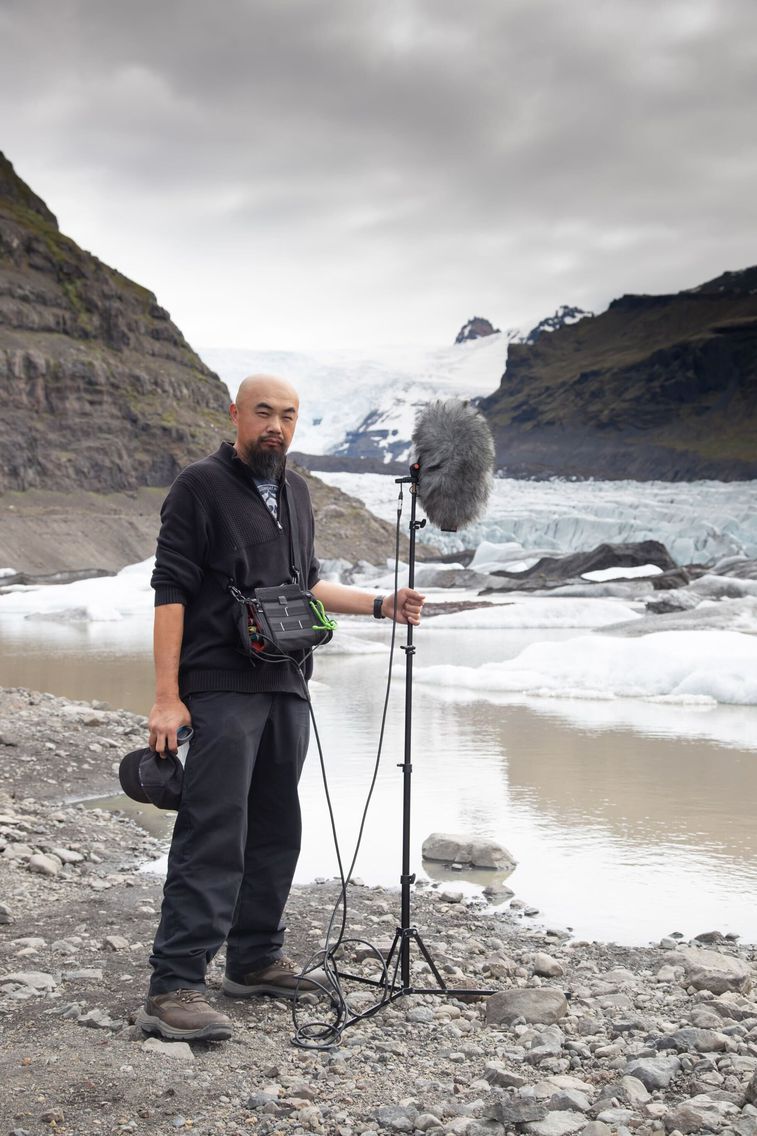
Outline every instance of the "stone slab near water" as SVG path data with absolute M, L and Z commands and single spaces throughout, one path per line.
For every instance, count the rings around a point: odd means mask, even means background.
M 464 835 L 436 832 L 429 835 L 424 841 L 422 847 L 422 855 L 424 859 L 452 863 L 456 863 L 477 868 L 511 871 L 515 868 L 517 862 L 510 852 L 503 846 L 495 842 Z

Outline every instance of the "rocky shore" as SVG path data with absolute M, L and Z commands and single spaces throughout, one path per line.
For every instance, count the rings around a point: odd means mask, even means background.
M 661 941 L 644 949 L 573 940 L 558 929 L 538 925 L 521 897 L 494 909 L 479 899 L 467 901 L 449 885 L 417 886 L 413 915 L 447 983 L 495 987 L 497 993 L 484 1001 L 409 996 L 345 1031 L 338 1047 L 322 1051 L 295 1048 L 290 1008 L 273 1001 L 235 1002 L 221 998 L 222 959 L 212 965 L 209 986 L 237 1027 L 232 1042 L 191 1045 L 147 1039 L 130 1022 L 144 993 L 149 949 L 160 903 L 160 880 L 139 870 L 167 845 L 127 815 L 90 807 L 75 798 L 115 792 L 117 760 L 143 741 L 145 720 L 132 714 L 19 689 L 0 694 L 0 1134 L 199 1133 L 216 1136 L 246 1133 L 356 1136 L 368 1132 L 541 1136 L 715 1133 L 757 1135 L 757 951 L 703 927 L 697 942 L 683 943 L 674 928 L 660 927 Z M 291 953 L 303 960 L 319 947 L 338 890 L 333 880 L 294 890 L 288 913 Z M 393 937 L 399 904 L 395 890 L 349 886 L 349 935 L 385 947 Z M 425 964 L 416 962 L 415 981 L 431 984 Z M 366 987 L 351 987 L 353 1004 L 366 1003 Z M 359 965 L 360 949 L 350 949 L 353 965 Z

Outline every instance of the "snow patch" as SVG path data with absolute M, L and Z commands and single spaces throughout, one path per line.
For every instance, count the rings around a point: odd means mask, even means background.
M 612 600 L 599 599 L 541 598 L 529 597 L 522 600 L 436 616 L 426 621 L 424 628 L 508 629 L 569 628 L 596 628 L 641 618 L 641 614 L 628 606 Z
M 528 646 L 514 659 L 472 667 L 445 665 L 416 669 L 417 681 L 432 687 L 451 687 L 475 691 L 485 699 L 489 692 L 560 698 L 581 696 L 592 698 L 619 697 L 641 699 L 692 699 L 739 705 L 757 705 L 757 637 L 729 631 L 682 631 L 653 633 L 640 639 L 620 639 L 607 636 L 584 636 L 560 642 L 538 643 Z
M 663 570 L 658 565 L 648 564 L 634 567 L 616 567 L 591 571 L 582 574 L 580 578 L 588 581 L 605 582 L 615 580 L 633 579 L 640 577 L 648 577 L 661 574 Z
M 17 585 L 0 597 L 0 615 L 23 616 L 31 620 L 52 620 L 58 622 L 115 622 L 132 615 L 148 613 L 154 605 L 154 595 L 150 582 L 155 558 L 124 567 L 116 576 L 85 579 L 58 585 Z

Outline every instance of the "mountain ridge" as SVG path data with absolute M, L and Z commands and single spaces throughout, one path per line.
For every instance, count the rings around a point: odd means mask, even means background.
M 499 466 L 512 476 L 568 476 L 647 480 L 746 479 L 757 477 L 757 290 L 757 267 L 727 273 L 695 288 L 669 295 L 625 295 L 613 301 L 605 312 L 564 325 L 530 343 L 511 343 L 498 391 L 477 401 L 493 430 Z
M 226 432 L 227 395 L 223 384 L 191 348 L 152 292 L 101 262 L 59 231 L 55 215 L 16 173 L 7 158 L 0 153 L 0 387 L 7 410 L 0 432 L 0 489 L 60 488 L 106 491 L 130 490 L 146 485 L 167 485 L 185 463 L 215 447 Z

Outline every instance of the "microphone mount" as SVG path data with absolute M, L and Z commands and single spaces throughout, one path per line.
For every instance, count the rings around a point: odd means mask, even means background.
M 407 624 L 405 645 L 401 647 L 405 654 L 405 695 L 404 760 L 396 766 L 402 770 L 403 782 L 402 833 L 402 865 L 400 879 L 400 921 L 385 960 L 376 947 L 371 947 L 375 958 L 381 962 L 381 974 L 377 980 L 336 968 L 339 976 L 376 989 L 378 1001 L 362 1012 L 350 1011 L 341 1024 L 341 1031 L 375 1014 L 399 999 L 411 995 L 431 995 L 472 1001 L 495 994 L 495 989 L 456 988 L 448 986 L 416 926 L 411 921 L 411 887 L 416 877 L 410 866 L 412 770 L 413 663 L 416 649 L 413 640 L 414 625 Z M 411 484 L 411 512 L 409 524 L 409 587 L 414 587 L 416 559 L 416 533 L 426 525 L 426 519 L 416 519 L 417 487 L 420 475 L 420 463 L 410 465 L 409 476 L 394 479 L 397 484 Z M 416 948 L 431 972 L 435 986 L 416 986 L 411 979 L 411 947 Z

